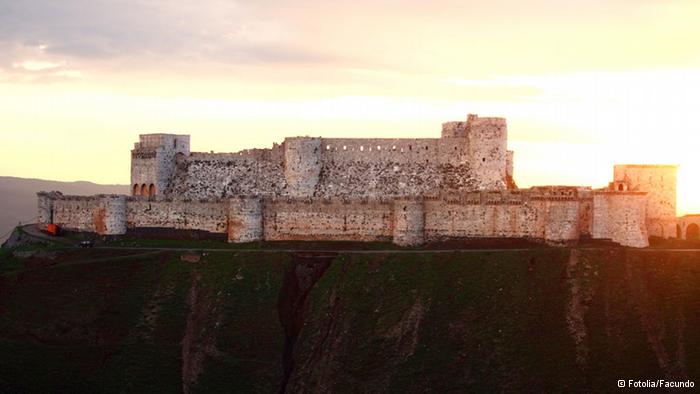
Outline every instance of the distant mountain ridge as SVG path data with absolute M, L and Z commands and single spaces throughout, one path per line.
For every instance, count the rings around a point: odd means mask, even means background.
M 2 242 L 9 236 L 9 232 L 20 222 L 24 223 L 33 221 L 37 214 L 37 204 L 36 193 L 40 191 L 51 191 L 56 190 L 65 194 L 78 195 L 107 194 L 127 194 L 129 190 L 129 185 L 106 185 L 83 181 L 66 182 L 58 181 L 6 176 L 0 176 L 0 242 Z

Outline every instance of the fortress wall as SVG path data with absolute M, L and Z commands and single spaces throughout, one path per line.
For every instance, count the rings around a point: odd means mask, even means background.
M 580 199 L 579 216 L 579 231 L 581 236 L 591 236 L 592 232 L 593 210 L 593 198 L 591 193 L 591 197 L 584 197 Z
M 262 201 L 260 197 L 246 196 L 240 196 L 229 200 L 228 213 L 228 241 L 240 243 L 247 242 L 259 241 L 263 239 L 262 215 L 263 209 Z
M 197 160 L 214 162 L 219 161 L 227 162 L 240 160 L 245 161 L 257 160 L 262 161 L 282 161 L 282 147 L 278 144 L 274 144 L 272 148 L 260 148 L 242 150 L 237 152 L 218 153 L 210 152 L 192 152 L 188 155 L 189 160 Z
M 61 198 L 54 199 L 53 222 L 61 228 L 63 228 L 75 231 L 96 232 L 96 228 L 93 221 L 93 213 L 99 213 L 100 198 L 93 196 L 88 197 L 70 196 L 64 196 Z
M 595 191 L 593 197 L 592 237 L 598 239 L 610 239 L 624 246 L 639 247 L 649 246 L 647 229 L 645 221 L 646 217 L 647 195 L 642 192 L 627 192 Z
M 287 186 L 287 193 L 292 196 L 303 197 L 312 195 L 318 183 L 322 165 L 321 138 L 303 137 L 295 137 L 293 138 L 286 138 L 284 142 L 284 174 Z
M 481 203 L 477 201 L 463 203 L 457 202 L 448 202 L 441 200 L 426 201 L 425 233 L 427 241 L 436 241 L 447 238 L 472 237 L 511 237 L 544 238 L 545 232 L 546 215 L 543 201 L 532 201 L 525 203 L 494 201 Z
M 470 237 L 520 237 L 562 242 L 576 240 L 587 231 L 586 214 L 590 217 L 590 232 L 593 238 L 607 238 L 627 246 L 642 247 L 648 245 L 646 231 L 646 194 L 641 192 L 582 191 L 565 187 L 550 187 L 494 192 L 470 192 L 439 197 L 382 199 L 321 199 L 238 197 L 231 199 L 201 201 L 165 200 L 151 201 L 141 197 L 109 196 L 57 196 L 52 199 L 54 223 L 66 229 L 104 234 L 124 234 L 127 227 L 151 227 L 201 230 L 217 233 L 227 233 L 231 242 L 246 242 L 258 240 L 314 240 L 393 241 L 401 245 L 414 245 L 451 238 Z M 593 207 L 590 213 L 581 213 L 585 206 Z
M 614 165 L 614 182 L 625 182 L 629 191 L 637 191 L 648 192 L 647 207 L 647 225 L 650 235 L 667 238 L 675 237 L 676 231 L 675 227 L 676 215 L 676 184 L 677 166 L 673 165 Z
M 562 199 L 560 200 L 554 200 L 546 201 L 546 212 L 547 218 L 545 228 L 544 239 L 553 242 L 565 242 L 579 240 L 580 201 L 574 199 L 566 200 Z
M 390 203 L 370 200 L 365 202 L 358 200 L 344 202 L 341 198 L 328 200 L 316 199 L 311 200 L 289 199 L 265 200 L 263 213 L 264 235 L 265 240 L 340 240 L 363 241 L 386 241 L 392 239 L 392 207 Z
M 327 163 L 332 162 L 340 164 L 360 162 L 369 163 L 387 162 L 398 163 L 413 163 L 417 162 L 432 163 L 438 163 L 438 139 L 434 138 L 412 139 L 385 139 L 381 138 L 375 139 L 341 138 L 321 138 L 322 160 Z
M 126 196 L 120 195 L 98 195 L 94 196 L 53 196 L 53 223 L 64 229 L 76 231 L 94 232 L 103 235 L 123 234 L 126 230 Z
M 404 164 L 421 162 L 429 164 L 448 164 L 457 165 L 466 163 L 468 152 L 468 140 L 464 138 L 439 139 L 435 138 L 411 139 L 393 139 L 321 138 L 322 158 L 325 163 L 341 164 L 372 163 L 391 163 Z
M 403 246 L 416 246 L 425 243 L 425 222 L 426 218 L 425 207 L 425 201 L 421 198 L 398 198 L 393 201 L 393 243 Z
M 446 171 L 432 164 L 427 164 L 423 162 L 398 164 L 389 162 L 381 163 L 358 163 L 351 165 L 332 162 L 325 164 L 321 171 L 318 184 L 314 192 L 317 197 L 370 197 L 375 198 L 406 195 L 421 195 L 436 192 L 444 183 Z M 449 180 L 456 184 L 469 184 L 469 173 L 464 169 L 457 168 L 447 173 Z
M 149 201 L 142 198 L 132 198 L 127 201 L 127 224 L 129 228 L 138 227 L 153 227 L 202 230 L 217 233 L 226 233 L 228 221 L 228 204 L 225 200 L 217 201 Z
M 286 186 L 282 162 L 264 159 L 260 160 L 257 155 L 205 154 L 207 155 L 195 154 L 184 160 L 178 161 L 174 181 L 173 194 L 183 199 L 215 199 L 237 195 L 252 195 L 281 194 Z M 272 152 L 268 152 L 263 156 L 273 158 Z

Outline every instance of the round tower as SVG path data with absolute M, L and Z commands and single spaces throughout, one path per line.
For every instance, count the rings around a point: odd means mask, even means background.
M 229 200 L 228 219 L 228 242 L 239 243 L 250 242 L 262 240 L 263 236 L 262 213 L 262 201 L 260 197 L 252 196 L 239 196 Z
M 394 217 L 393 220 L 393 242 L 398 245 L 403 246 L 417 246 L 424 243 L 425 218 L 424 201 L 420 198 L 411 198 L 405 197 L 395 199 L 393 206 Z
M 471 172 L 477 180 L 478 187 L 483 190 L 501 190 L 506 188 L 507 156 L 507 127 L 505 118 L 495 118 L 497 117 L 480 118 L 475 115 L 469 115 L 466 128 L 469 141 L 469 163 Z
M 101 204 L 104 210 L 104 226 L 100 229 L 99 227 L 97 232 L 103 235 L 121 235 L 126 233 L 127 227 L 127 211 L 126 196 L 122 195 L 107 195 L 102 198 Z
M 321 149 L 321 138 L 303 137 L 295 137 L 293 138 L 286 138 L 284 142 L 284 173 L 287 184 L 287 190 L 290 195 L 300 197 L 305 197 L 313 195 L 314 190 L 319 181 L 319 177 L 322 164 Z

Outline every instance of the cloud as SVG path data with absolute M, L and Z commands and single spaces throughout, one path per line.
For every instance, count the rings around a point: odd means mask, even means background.
M 48 61 L 26 60 L 25 61 L 13 63 L 13 67 L 29 71 L 39 71 L 53 69 L 61 67 L 66 63 L 57 63 Z
M 313 48 L 295 37 L 293 26 L 257 17 L 254 9 L 234 2 L 216 1 L 201 6 L 198 2 L 183 0 L 161 1 L 147 1 L 68 0 L 64 1 L 44 0 L 0 1 L 0 49 L 4 49 L 0 58 L 0 64 L 11 64 L 19 61 L 8 48 L 42 48 L 41 52 L 47 59 L 35 60 L 49 63 L 54 59 L 69 59 L 82 62 L 110 62 L 119 59 L 119 63 L 133 65 L 213 62 L 238 64 L 265 63 L 315 63 L 332 61 L 333 55 Z

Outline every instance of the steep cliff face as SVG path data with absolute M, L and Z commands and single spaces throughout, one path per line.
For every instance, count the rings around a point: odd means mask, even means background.
M 0 391 L 55 390 L 71 391 L 270 392 L 334 392 L 605 391 L 615 390 L 618 379 L 698 380 L 700 372 L 700 252 L 611 249 L 540 249 L 491 252 L 361 253 L 292 254 L 284 252 L 218 252 L 214 253 L 125 251 L 105 253 L 98 250 L 71 252 L 46 265 L 0 261 Z

